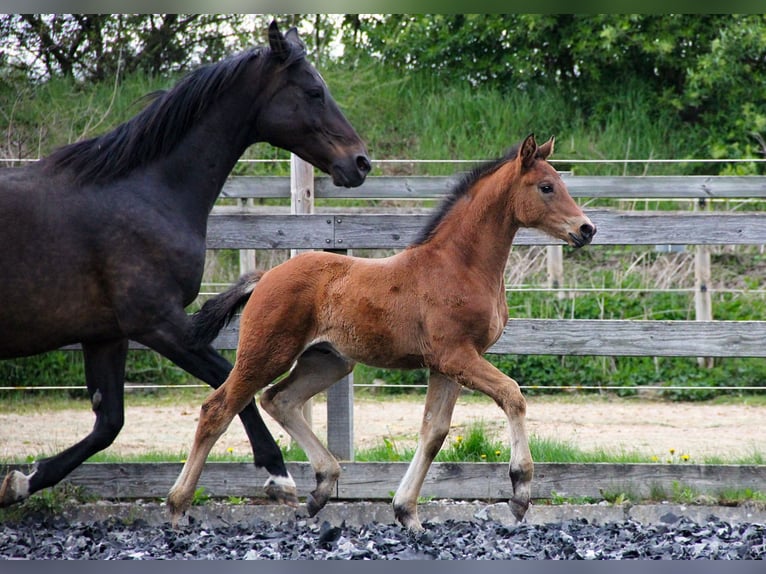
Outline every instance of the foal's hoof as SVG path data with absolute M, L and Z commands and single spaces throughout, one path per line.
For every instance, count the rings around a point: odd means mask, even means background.
M 511 511 L 514 516 L 518 522 L 522 522 L 528 510 L 529 506 L 529 501 L 516 498 L 512 497 L 508 502 Z
M 299 504 L 297 493 L 297 489 L 294 483 L 290 484 L 286 483 L 280 483 L 270 478 L 269 478 L 264 486 L 264 490 L 269 499 L 280 504 L 284 504 L 293 508 L 297 508 Z
M 405 528 L 411 533 L 417 534 L 425 532 L 425 530 L 421 523 L 417 514 L 401 508 L 395 507 L 394 509 L 395 519 Z
M 316 500 L 312 494 L 308 494 L 306 501 L 306 507 L 309 517 L 313 517 L 322 509 L 324 505 L 320 505 Z
M 29 496 L 29 478 L 18 470 L 14 470 L 6 476 L 0 488 L 0 507 L 6 507 L 25 499 Z

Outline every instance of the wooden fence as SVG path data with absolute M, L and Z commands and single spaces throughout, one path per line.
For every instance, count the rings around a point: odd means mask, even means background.
M 315 178 L 304 168 L 302 177 L 231 177 L 225 186 L 222 198 L 241 200 L 238 205 L 218 205 L 209 216 L 208 249 L 260 250 L 265 249 L 395 249 L 407 246 L 429 215 L 417 209 L 386 212 L 382 209 L 313 207 L 313 198 L 400 200 L 437 199 L 449 191 L 452 177 L 370 177 L 362 187 L 354 189 L 335 188 L 327 177 Z M 766 321 L 739 321 L 581 320 L 513 319 L 489 353 L 628 356 L 766 357 Z M 686 245 L 701 251 L 712 245 L 766 245 L 766 214 L 697 210 L 655 212 L 585 208 L 599 229 L 593 245 Z M 535 498 L 547 498 L 555 491 L 580 496 L 598 496 L 605 490 L 640 492 L 659 486 L 671 490 L 680 483 L 711 494 L 722 487 L 766 490 L 766 466 L 602 465 L 541 464 L 536 466 Z M 766 177 L 612 176 L 563 176 L 573 196 L 587 199 L 654 200 L 689 199 L 700 203 L 722 199 L 766 199 Z M 337 494 L 341 498 L 388 498 L 405 470 L 403 463 L 353 464 L 353 383 L 348 377 L 328 390 L 328 447 L 345 463 Z M 109 498 L 165 496 L 181 465 L 164 464 L 147 473 L 145 465 L 86 464 L 72 473 L 71 480 Z M 457 498 L 506 498 L 508 494 L 507 464 L 434 464 L 423 494 Z M 202 480 L 215 496 L 247 496 L 255 487 L 251 464 L 208 463 Z M 291 463 L 290 468 L 304 491 L 313 488 L 313 472 L 306 463 Z M 534 232 L 521 230 L 514 245 L 555 245 L 556 241 Z M 236 349 L 237 324 L 225 329 L 213 344 L 220 349 Z M 250 198 L 292 199 L 290 206 L 267 208 L 251 205 Z M 697 294 L 707 293 L 705 271 L 697 273 Z
M 369 177 L 362 187 L 350 189 L 334 187 L 327 176 L 316 177 L 299 160 L 291 177 L 269 176 L 231 176 L 224 188 L 221 198 L 240 200 L 238 205 L 217 205 L 209 217 L 207 244 L 209 249 L 261 250 L 266 249 L 323 249 L 340 250 L 405 248 L 429 218 L 427 210 L 399 208 L 394 214 L 382 208 L 313 207 L 313 199 L 409 200 L 438 199 L 450 190 L 453 177 L 427 176 L 398 177 L 386 176 Z M 766 357 L 766 321 L 512 319 L 489 353 L 615 356 L 758 357 Z M 599 229 L 592 245 L 673 245 L 696 246 L 699 251 L 710 245 L 766 245 L 766 213 L 698 210 L 649 212 L 613 209 L 585 209 Z M 693 200 L 700 203 L 723 199 L 766 199 L 766 176 L 578 176 L 563 174 L 570 192 L 575 198 L 633 200 Z M 328 447 L 342 460 L 353 460 L 353 387 L 349 377 L 328 390 Z M 556 241 L 538 232 L 523 229 L 516 236 L 514 245 L 561 245 Z M 220 349 L 235 349 L 237 344 L 237 322 L 223 331 L 213 344 Z M 293 199 L 281 207 L 253 207 L 248 199 Z M 704 272 L 697 274 L 696 295 L 703 299 L 708 292 Z

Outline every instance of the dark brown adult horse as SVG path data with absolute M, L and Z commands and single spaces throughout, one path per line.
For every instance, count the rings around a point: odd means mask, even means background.
M 66 146 L 28 167 L 0 170 L 0 270 L 0 358 L 27 356 L 79 342 L 83 349 L 87 387 L 96 419 L 91 434 L 56 456 L 38 461 L 29 476 L 13 470 L 0 488 L 0 506 L 11 504 L 58 482 L 90 456 L 112 444 L 124 421 L 124 371 L 129 338 L 144 344 L 215 388 L 223 384 L 232 366 L 210 346 L 191 346 L 185 337 L 190 325 L 184 310 L 198 295 L 205 260 L 207 218 L 232 167 L 248 146 L 261 140 L 291 151 L 331 175 L 336 186 L 360 186 L 371 168 L 364 145 L 335 103 L 321 77 L 305 57 L 305 48 L 294 28 L 283 35 L 274 22 L 269 29 L 269 48 L 256 48 L 191 73 L 170 90 L 160 94 L 139 114 L 106 135 Z M 240 415 L 251 443 L 256 464 L 268 470 L 267 492 L 277 499 L 297 505 L 294 482 L 288 474 L 279 449 L 252 401 L 242 403 Z
M 350 372 L 356 361 L 384 368 L 429 368 L 430 376 L 418 448 L 393 500 L 395 516 L 406 528 L 422 529 L 417 513 L 417 497 L 429 467 L 446 436 L 461 385 L 492 397 L 508 417 L 511 437 L 510 476 L 514 491 L 509 505 L 519 521 L 528 509 L 533 466 L 525 429 L 525 401 L 516 382 L 494 367 L 481 355 L 500 337 L 508 317 L 503 275 L 515 233 L 521 227 L 537 228 L 578 248 L 589 243 L 597 229 L 572 199 L 559 175 L 546 160 L 553 148 L 553 139 L 538 147 L 532 135 L 503 158 L 478 168 L 464 178 L 415 243 L 398 254 L 382 259 L 362 259 L 321 252 L 305 253 L 269 271 L 245 276 L 230 290 L 208 301 L 193 319 L 199 344 L 208 343 L 243 304 L 237 360 L 228 380 L 204 402 L 191 452 L 167 500 L 174 523 L 188 509 L 208 452 L 236 414 L 261 389 L 293 367 L 288 377 L 263 392 L 261 404 L 306 451 L 317 478 L 317 488 L 306 498 L 309 514 L 314 515 L 329 501 L 341 467 L 309 428 L 300 410 L 305 401 Z

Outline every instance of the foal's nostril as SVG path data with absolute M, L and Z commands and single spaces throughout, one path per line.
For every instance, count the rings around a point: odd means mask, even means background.
M 582 237 L 589 240 L 595 235 L 596 231 L 595 226 L 586 223 L 581 225 L 580 230 Z
M 359 155 L 356 159 L 356 165 L 359 171 L 365 175 L 370 172 L 371 168 L 371 164 L 368 158 L 364 155 Z

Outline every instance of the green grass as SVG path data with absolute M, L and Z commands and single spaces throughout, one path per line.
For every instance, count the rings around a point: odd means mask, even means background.
M 766 465 L 766 453 L 754 449 L 750 454 L 734 457 L 708 456 L 696 461 L 681 453 L 671 452 L 661 459 L 655 455 L 639 451 L 611 450 L 602 448 L 586 450 L 564 441 L 533 435 L 528 438 L 533 460 L 539 463 L 600 463 L 717 464 Z M 445 441 L 434 462 L 474 462 L 507 463 L 510 458 L 510 450 L 506 442 L 493 435 L 482 421 L 469 424 L 464 433 Z M 414 454 L 415 448 L 400 446 L 393 438 L 383 437 L 377 446 L 355 450 L 355 462 L 409 462 Z M 96 454 L 87 461 L 93 463 L 138 463 L 185 462 L 188 452 L 172 452 L 148 451 L 140 454 L 124 455 L 111 453 L 107 450 Z M 208 462 L 234 462 L 251 463 L 251 454 L 230 453 L 212 453 L 208 458 Z M 285 461 L 304 462 L 308 461 L 306 454 L 295 442 L 281 446 Z M 36 457 L 17 458 L 2 462 L 20 464 L 32 463 L 35 458 L 42 458 L 47 453 L 39 453 Z

